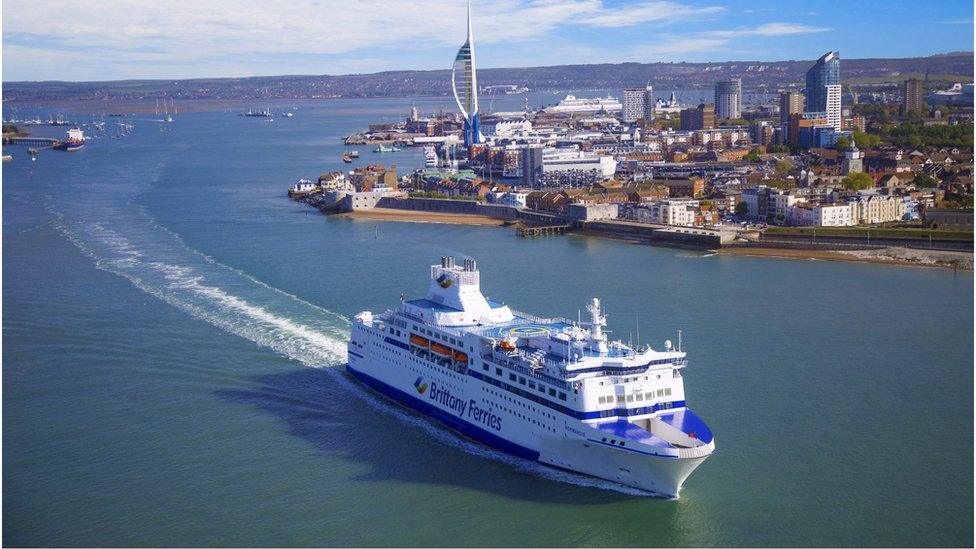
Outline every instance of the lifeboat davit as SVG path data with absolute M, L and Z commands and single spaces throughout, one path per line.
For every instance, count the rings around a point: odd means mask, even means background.
M 453 357 L 453 350 L 446 346 L 435 342 L 431 344 L 430 349 L 436 353 L 448 357 Z
M 415 345 L 425 348 L 429 348 L 429 340 L 420 336 L 415 334 L 411 334 L 410 338 L 410 342 Z

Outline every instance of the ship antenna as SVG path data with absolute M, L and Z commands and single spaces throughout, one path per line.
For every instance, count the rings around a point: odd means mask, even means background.
M 681 352 L 682 342 L 682 330 L 679 329 L 677 332 L 678 334 L 678 351 Z
M 639 335 L 640 335 L 639 328 L 639 311 L 636 315 L 636 325 L 637 345 L 637 346 L 638 351 L 640 346 L 640 342 Z

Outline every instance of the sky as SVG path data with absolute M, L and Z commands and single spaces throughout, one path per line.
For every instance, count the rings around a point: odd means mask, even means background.
M 406 69 L 449 69 L 465 32 L 465 0 L 293 0 L 288 2 L 223 0 L 40 2 L 33 0 L 2 1 L 2 80 L 111 80 L 141 78 L 164 79 L 299 74 L 350 74 Z M 907 57 L 973 49 L 973 0 L 820 0 L 816 1 L 748 0 L 473 0 L 474 35 L 478 67 L 517 67 L 591 63 L 755 60 L 762 61 L 815 59 L 828 50 L 839 50 L 842 58 Z

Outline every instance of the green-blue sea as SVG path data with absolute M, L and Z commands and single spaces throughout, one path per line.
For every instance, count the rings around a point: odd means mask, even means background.
M 416 105 L 422 112 L 451 107 L 444 98 L 318 100 L 270 107 L 295 114 L 270 123 L 220 107 L 179 115 L 170 125 L 136 114 L 133 134 L 123 139 L 97 138 L 76 154 L 42 151 L 33 163 L 23 148 L 6 148 L 15 158 L 3 166 L 3 542 L 11 546 L 419 546 L 971 546 L 973 542 L 973 274 L 943 269 L 726 256 L 571 236 L 519 240 L 512 229 L 328 218 L 285 197 L 294 180 L 341 168 L 341 137 L 374 121 L 392 121 Z M 631 340 L 639 320 L 641 341 L 660 346 L 680 329 L 690 362 L 684 377 L 689 402 L 715 433 L 718 452 L 690 477 L 677 501 L 639 495 L 602 481 L 550 469 L 484 448 L 371 394 L 343 373 L 349 318 L 361 310 L 379 311 L 425 291 L 427 267 L 448 253 L 478 259 L 486 294 L 532 314 L 571 316 L 593 296 L 604 300 L 614 337 Z M 379 156 L 360 146 L 361 161 L 395 162 L 402 173 L 423 164 L 421 150 Z

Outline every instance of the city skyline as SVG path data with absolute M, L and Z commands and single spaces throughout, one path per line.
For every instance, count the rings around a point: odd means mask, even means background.
M 72 5 L 49 7 L 4 2 L 3 81 L 40 80 L 99 80 L 224 77 L 293 74 L 344 74 L 399 70 L 448 68 L 458 44 L 464 40 L 464 25 L 449 25 L 450 21 L 464 21 L 466 3 L 398 2 L 378 1 L 358 4 L 305 2 L 287 6 L 246 6 L 236 2 L 217 2 L 202 10 L 192 4 L 171 3 L 157 11 L 133 10 L 127 2 L 105 2 L 96 7 Z M 840 50 L 845 58 L 920 56 L 972 49 L 972 4 L 958 1 L 923 5 L 916 2 L 867 2 L 854 7 L 847 3 L 827 1 L 811 6 L 779 6 L 775 2 L 757 1 L 744 8 L 730 2 L 575 0 L 508 0 L 500 2 L 473 2 L 480 43 L 479 65 L 484 68 L 624 62 L 715 62 L 737 60 L 767 61 L 816 58 L 829 49 Z M 909 33 L 924 33 L 924 39 L 905 40 Z M 871 13 L 869 23 L 860 18 L 859 13 Z M 429 32 L 435 23 L 440 31 Z

